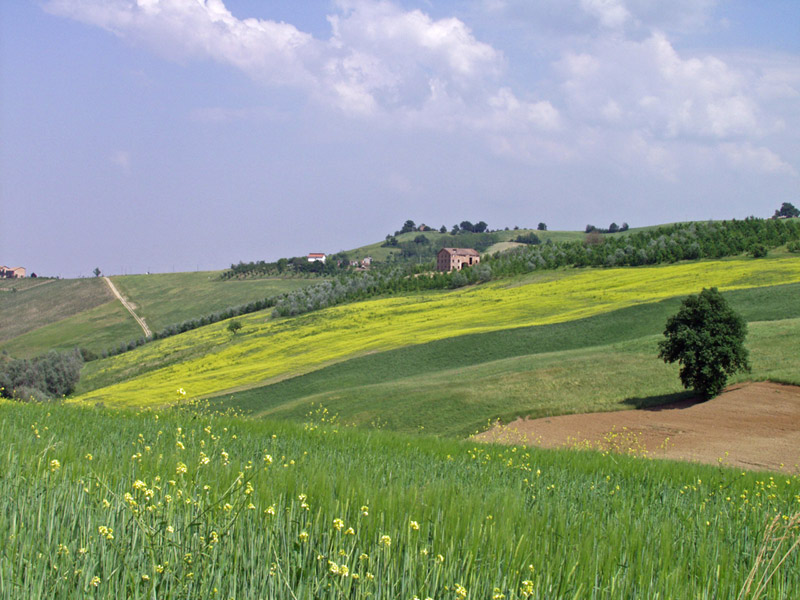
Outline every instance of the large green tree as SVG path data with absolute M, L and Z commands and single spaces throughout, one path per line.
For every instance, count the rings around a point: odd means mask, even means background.
M 685 389 L 693 388 L 696 393 L 705 399 L 716 397 L 725 387 L 728 377 L 737 371 L 749 371 L 748 352 L 744 345 L 747 329 L 745 321 L 729 305 L 716 288 L 702 290 L 700 294 L 687 297 L 676 314 L 668 319 L 664 333 L 666 339 L 659 342 L 659 356 L 669 363 L 677 362 L 681 365 L 680 378 Z

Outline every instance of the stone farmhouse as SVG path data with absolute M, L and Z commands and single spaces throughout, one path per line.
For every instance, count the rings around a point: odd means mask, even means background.
M 309 253 L 307 257 L 308 262 L 319 262 L 326 263 L 326 254 L 322 253 Z
M 23 267 L 12 267 L 0 266 L 0 278 L 22 278 L 26 277 L 26 269 Z
M 469 248 L 442 248 L 437 255 L 437 270 L 447 272 L 454 270 L 461 270 L 463 266 L 471 266 L 480 262 L 480 255 L 476 250 Z

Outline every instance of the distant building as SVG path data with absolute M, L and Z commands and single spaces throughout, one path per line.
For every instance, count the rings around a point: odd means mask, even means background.
M 326 259 L 326 254 L 322 253 L 309 253 L 307 257 L 308 262 L 320 262 L 325 263 Z
M 26 269 L 22 267 L 12 267 L 0 266 L 0 278 L 24 278 L 26 275 Z
M 454 270 L 461 270 L 463 266 L 471 266 L 480 262 L 480 255 L 476 250 L 469 248 L 442 248 L 437 255 L 437 270 L 447 272 Z

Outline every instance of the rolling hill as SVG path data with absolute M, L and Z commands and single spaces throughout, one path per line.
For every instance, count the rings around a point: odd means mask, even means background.
M 439 433 L 465 434 L 489 419 L 527 414 L 551 414 L 627 407 L 662 401 L 682 392 L 673 368 L 655 359 L 655 344 L 662 324 L 682 296 L 713 285 L 732 296 L 750 321 L 755 370 L 752 376 L 800 383 L 795 355 L 790 351 L 800 318 L 794 302 L 800 281 L 800 259 L 776 258 L 692 262 L 665 266 L 610 269 L 570 269 L 549 271 L 457 290 L 418 293 L 347 304 L 291 318 L 274 318 L 263 312 L 244 317 L 242 334 L 230 335 L 223 322 L 157 342 L 122 355 L 87 364 L 76 401 L 126 406 L 162 406 L 179 402 L 176 390 L 182 387 L 192 399 L 215 398 L 213 406 L 234 406 L 255 414 L 303 417 L 315 401 L 355 423 L 384 422 L 399 430 L 426 428 Z

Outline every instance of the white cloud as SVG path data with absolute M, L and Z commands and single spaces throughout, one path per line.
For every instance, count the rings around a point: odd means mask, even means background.
M 631 15 L 625 6 L 623 0 L 580 0 L 580 7 L 586 12 L 596 18 L 601 26 L 608 28 L 618 28 L 623 26 L 631 17 Z
M 528 89 L 513 89 L 509 83 L 507 59 L 499 49 L 477 38 L 465 22 L 454 17 L 436 19 L 420 10 L 407 10 L 388 0 L 335 0 L 329 39 L 318 39 L 291 24 L 262 19 L 237 19 L 220 0 L 51 0 L 45 5 L 49 11 L 95 25 L 174 60 L 205 59 L 229 65 L 256 81 L 271 86 L 289 86 L 352 117 L 393 128 L 417 128 L 482 136 L 494 152 L 531 162 L 619 158 L 622 162 L 638 163 L 666 178 L 675 178 L 688 145 L 717 153 L 731 164 L 747 162 L 768 173 L 794 172 L 767 140 L 774 132 L 790 128 L 799 119 L 796 100 L 800 92 L 800 65 L 794 56 L 783 62 L 746 63 L 733 57 L 682 55 L 662 30 L 703 27 L 716 3 L 712 0 L 657 2 L 646 0 L 544 0 L 535 3 L 511 0 L 484 2 L 484 10 L 494 15 L 543 16 L 570 26 L 571 34 L 563 37 L 559 61 L 535 64 L 541 79 L 527 82 Z M 192 117 L 209 121 L 247 118 L 249 110 L 211 108 L 195 111 Z M 770 112 L 771 103 L 782 103 L 783 111 Z
M 487 17 L 494 19 L 503 17 L 525 25 L 526 29 L 531 29 L 540 33 L 558 31 L 569 36 L 625 28 L 642 32 L 657 30 L 672 32 L 685 32 L 703 30 L 712 18 L 715 7 L 719 4 L 718 0 L 505 0 L 476 0 L 477 11 Z
M 562 85 L 566 101 L 576 118 L 584 121 L 616 123 L 624 127 L 647 130 L 653 136 L 663 138 L 697 138 L 709 140 L 721 140 L 745 136 L 760 137 L 772 124 L 760 109 L 755 88 L 757 83 L 714 56 L 682 58 L 663 34 L 656 33 L 641 42 L 619 39 L 605 39 L 596 45 L 593 53 L 569 54 L 560 61 L 557 68 L 563 78 Z
M 758 147 L 748 143 L 737 144 L 729 143 L 721 146 L 722 153 L 734 167 L 758 173 L 782 173 L 792 175 L 797 175 L 797 171 L 774 152 L 765 147 Z
M 257 19 L 236 19 L 219 0 L 51 0 L 45 6 L 51 12 L 104 28 L 126 39 L 143 44 L 171 59 L 208 58 L 236 67 L 255 79 L 275 84 L 312 85 L 313 77 L 308 68 L 319 51 L 319 43 L 310 35 L 289 24 Z

